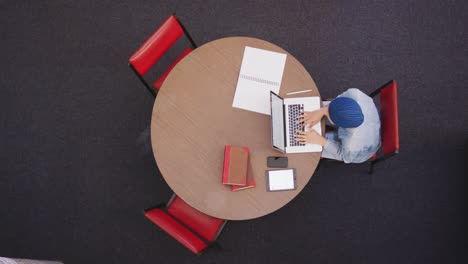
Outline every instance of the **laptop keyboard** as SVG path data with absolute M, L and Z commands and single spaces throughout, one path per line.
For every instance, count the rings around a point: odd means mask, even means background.
M 305 144 L 300 144 L 299 142 L 295 140 L 295 136 L 297 132 L 304 131 L 304 128 L 303 128 L 301 123 L 297 123 L 297 117 L 303 114 L 304 105 L 302 104 L 294 104 L 292 105 L 288 105 L 289 125 L 289 146 L 305 146 Z

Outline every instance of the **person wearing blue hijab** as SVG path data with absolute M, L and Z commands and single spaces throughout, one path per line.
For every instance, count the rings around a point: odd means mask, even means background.
M 330 124 L 335 130 L 326 133 L 324 138 L 313 129 L 309 132 L 302 132 L 296 135 L 296 140 L 303 144 L 318 144 L 323 146 L 322 157 L 332 159 L 344 161 L 346 163 L 359 163 L 367 161 L 380 147 L 380 118 L 376 107 L 372 98 L 356 88 L 350 88 L 328 104 L 316 111 L 306 112 L 299 118 L 298 122 L 303 122 L 304 126 L 309 126 L 310 128 L 326 116 Z

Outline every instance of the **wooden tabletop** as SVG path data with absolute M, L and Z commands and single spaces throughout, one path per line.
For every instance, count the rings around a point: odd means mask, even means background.
M 151 138 L 154 155 L 158 166 L 166 182 L 179 197 L 198 210 L 212 216 L 229 220 L 244 220 L 260 217 L 273 212 L 284 206 L 300 193 L 312 176 L 320 158 L 320 153 L 283 154 L 271 148 L 271 124 L 270 116 L 231 107 L 233 100 L 245 46 L 249 46 L 287 54 L 286 63 L 279 96 L 285 97 L 288 92 L 312 89 L 312 91 L 294 96 L 319 96 L 318 90 L 312 78 L 303 66 L 290 53 L 275 45 L 259 39 L 244 37 L 231 37 L 213 41 L 194 50 L 175 66 L 167 78 L 157 96 L 153 110 L 151 126 Z M 256 182 L 256 188 L 232 192 L 229 187 L 221 184 L 225 144 L 246 146 L 251 150 L 249 170 Z M 265 170 L 269 169 L 266 165 L 267 156 L 288 156 L 290 168 L 296 168 L 297 189 L 293 191 L 266 192 Z

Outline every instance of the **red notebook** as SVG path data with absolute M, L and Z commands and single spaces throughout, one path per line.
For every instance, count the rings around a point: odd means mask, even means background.
M 245 147 L 227 145 L 225 146 L 224 161 L 224 165 L 223 169 L 222 182 L 224 184 L 232 185 L 243 186 L 247 185 L 247 171 L 249 152 L 249 148 Z
M 231 185 L 231 189 L 232 191 L 236 191 L 240 190 L 247 189 L 255 187 L 255 182 L 253 177 L 249 174 L 247 176 L 247 180 L 248 184 L 245 186 L 243 186 Z

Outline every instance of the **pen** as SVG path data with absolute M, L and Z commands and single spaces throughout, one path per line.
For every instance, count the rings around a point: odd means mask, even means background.
M 313 90 L 308 89 L 310 90 L 305 90 L 293 92 L 287 93 L 287 95 L 289 95 L 303 93 L 308 92 Z

